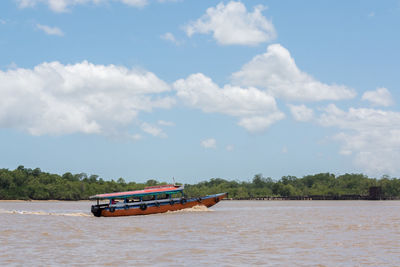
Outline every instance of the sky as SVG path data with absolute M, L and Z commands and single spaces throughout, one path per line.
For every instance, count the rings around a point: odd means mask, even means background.
M 14 169 L 20 165 L 62 175 L 66 172 L 96 174 L 105 179 L 123 178 L 127 181 L 143 182 L 149 179 L 171 182 L 195 183 L 217 177 L 231 180 L 248 181 L 257 173 L 277 180 L 286 175 L 302 176 L 315 173 L 330 172 L 339 175 L 347 173 L 361 173 L 378 178 L 384 175 L 398 177 L 400 169 L 400 0 L 329 1 L 325 0 L 295 1 L 291 0 L 249 1 L 145 0 L 6 0 L 0 2 L 0 168 Z

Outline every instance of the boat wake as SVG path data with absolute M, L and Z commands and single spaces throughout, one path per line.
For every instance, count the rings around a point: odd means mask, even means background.
M 53 212 L 35 211 L 29 211 L 11 210 L 6 210 L 0 209 L 0 214 L 12 214 L 31 215 L 36 215 L 55 216 L 66 216 L 85 217 L 91 217 L 92 215 L 80 212 L 72 213 L 59 213 Z
M 166 213 L 177 213 L 194 212 L 211 212 L 215 210 L 210 209 L 203 205 L 197 205 L 191 208 L 188 208 L 180 210 L 173 211 L 169 211 Z

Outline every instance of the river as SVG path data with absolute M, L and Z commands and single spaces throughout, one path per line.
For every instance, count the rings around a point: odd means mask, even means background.
M 106 218 L 93 217 L 90 213 L 91 202 L 84 201 L 72 202 L 50 201 L 6 201 L 0 203 L 0 266 L 112 266 L 121 265 L 136 266 L 140 265 L 149 266 L 247 266 L 251 265 L 268 266 L 400 266 L 400 201 L 222 201 L 212 208 L 196 207 L 187 210 L 154 215 Z

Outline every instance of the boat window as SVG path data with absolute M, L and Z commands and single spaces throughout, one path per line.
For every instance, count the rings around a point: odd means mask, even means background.
M 145 201 L 155 200 L 155 196 L 153 195 L 146 195 L 142 197 L 142 200 Z
M 157 199 L 161 200 L 162 199 L 167 199 L 168 197 L 168 195 L 166 194 L 159 194 L 157 197 Z
M 138 197 L 132 197 L 127 199 L 128 203 L 135 202 L 140 202 L 140 198 Z
M 171 194 L 171 198 L 175 198 L 183 196 L 183 193 L 181 192 L 177 192 L 179 193 L 173 193 Z

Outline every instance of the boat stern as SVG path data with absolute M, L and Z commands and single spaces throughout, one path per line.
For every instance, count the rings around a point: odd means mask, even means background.
M 98 217 L 102 216 L 102 212 L 107 206 L 108 208 L 108 204 L 102 204 L 98 205 L 93 205 L 91 206 L 91 210 L 92 214 L 96 217 Z

